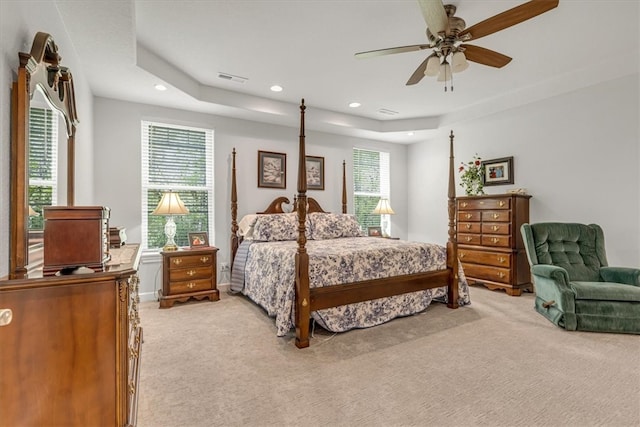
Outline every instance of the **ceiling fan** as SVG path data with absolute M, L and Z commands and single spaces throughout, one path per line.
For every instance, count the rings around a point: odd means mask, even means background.
M 481 47 L 465 43 L 497 32 L 532 18 L 548 11 L 558 6 L 560 0 L 533 0 L 496 15 L 467 28 L 464 20 L 455 16 L 456 6 L 449 4 L 443 5 L 442 0 L 418 0 L 427 28 L 426 32 L 429 43 L 389 48 L 356 53 L 356 58 L 366 58 L 384 55 L 429 49 L 433 49 L 432 53 L 423 61 L 407 81 L 406 85 L 413 85 L 417 83 L 425 76 L 438 76 L 438 81 L 444 81 L 446 90 L 446 82 L 451 80 L 451 73 L 462 71 L 469 67 L 469 61 L 497 68 L 501 68 L 508 64 L 512 58 L 497 52 Z

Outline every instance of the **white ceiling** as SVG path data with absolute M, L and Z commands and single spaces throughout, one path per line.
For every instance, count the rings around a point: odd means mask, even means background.
M 307 107 L 307 128 L 391 142 L 408 143 L 426 139 L 436 128 L 630 74 L 638 71 L 640 10 L 638 0 L 561 0 L 557 9 L 471 43 L 511 56 L 513 61 L 500 70 L 473 63 L 466 71 L 454 75 L 454 91 L 444 92 L 444 85 L 427 76 L 416 86 L 405 86 L 407 79 L 431 51 L 411 52 L 366 59 L 354 59 L 355 52 L 426 42 L 424 21 L 416 0 L 229 0 L 167 1 L 153 0 L 83 1 L 60 0 L 56 3 L 95 95 L 297 127 L 299 100 L 304 97 Z M 487 1 L 453 0 L 457 13 L 470 26 L 525 1 L 499 0 Z M 220 72 L 247 78 L 246 82 L 239 83 L 218 78 Z M 160 93 L 152 87 L 163 82 L 170 89 Z M 279 94 L 269 91 L 273 83 L 285 87 Z M 380 108 L 396 111 L 394 117 L 379 113 Z M 347 107 L 352 100 L 363 104 L 357 109 Z

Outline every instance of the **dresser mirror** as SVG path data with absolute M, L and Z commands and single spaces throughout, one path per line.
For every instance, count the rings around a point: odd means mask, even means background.
M 23 278 L 42 265 L 42 241 L 43 207 L 52 204 L 74 206 L 74 146 L 76 127 L 78 123 L 72 77 L 70 70 L 62 65 L 57 46 L 49 34 L 38 32 L 34 39 L 30 53 L 19 53 L 20 63 L 16 80 L 12 87 L 12 136 L 11 159 L 11 205 L 10 278 Z

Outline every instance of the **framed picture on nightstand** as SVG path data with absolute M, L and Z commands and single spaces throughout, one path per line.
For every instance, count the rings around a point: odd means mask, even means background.
M 188 232 L 190 248 L 194 248 L 207 247 L 209 246 L 208 237 L 208 232 Z

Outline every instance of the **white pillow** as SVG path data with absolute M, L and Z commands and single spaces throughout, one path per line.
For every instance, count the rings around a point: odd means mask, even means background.
M 253 234 L 254 228 L 258 215 L 256 214 L 248 214 L 243 217 L 238 225 L 238 235 L 242 237 L 247 240 L 253 240 Z

